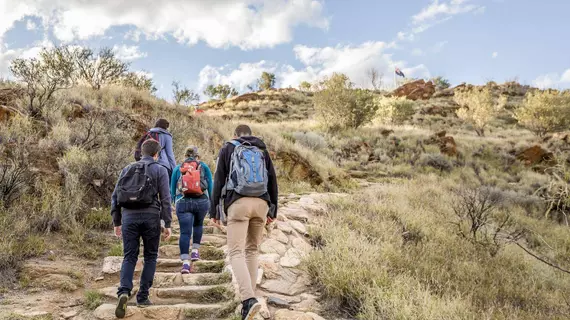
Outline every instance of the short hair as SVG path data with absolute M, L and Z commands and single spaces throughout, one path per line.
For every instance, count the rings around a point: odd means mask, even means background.
M 235 130 L 235 136 L 239 137 L 244 136 L 251 136 L 252 134 L 251 128 L 247 125 L 245 125 L 241 124 L 243 125 L 238 125 Z
M 141 147 L 141 151 L 143 156 L 149 156 L 153 157 L 155 156 L 160 152 L 161 148 L 159 142 L 153 139 L 149 139 L 145 141 L 144 142 Z
M 185 153 L 185 157 L 190 158 L 199 156 L 198 148 L 195 146 L 190 146 L 186 148 Z
M 165 119 L 164 119 L 160 118 L 162 119 L 158 119 L 155 124 L 155 127 L 161 128 L 167 130 L 169 127 L 169 122 Z

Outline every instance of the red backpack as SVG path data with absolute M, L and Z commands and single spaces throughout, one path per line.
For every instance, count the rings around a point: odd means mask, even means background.
M 201 165 L 199 161 L 195 160 L 188 160 L 183 163 L 180 168 L 181 176 L 178 182 L 178 189 L 181 194 L 185 196 L 200 196 L 204 194 L 204 185 L 201 172 Z

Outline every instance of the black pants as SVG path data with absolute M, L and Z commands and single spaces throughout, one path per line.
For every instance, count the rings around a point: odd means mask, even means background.
M 144 249 L 144 265 L 140 281 L 140 288 L 137 294 L 137 301 L 141 302 L 147 299 L 149 295 L 149 290 L 153 284 L 153 280 L 156 269 L 156 264 L 160 240 L 161 230 L 160 218 L 158 214 L 154 213 L 137 213 L 135 214 L 124 214 L 122 217 L 122 232 L 124 255 L 120 277 L 120 286 L 118 289 L 118 295 L 127 294 L 130 296 L 133 285 L 133 280 L 135 268 L 138 259 L 140 244 L 140 239 L 142 238 Z

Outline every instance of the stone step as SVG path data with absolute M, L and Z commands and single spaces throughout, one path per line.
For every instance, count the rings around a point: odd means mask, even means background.
M 166 305 L 157 305 L 145 308 L 127 307 L 127 314 L 125 318 L 136 320 L 159 319 L 170 319 L 174 320 L 179 319 L 216 319 L 226 317 L 236 309 L 237 303 L 229 303 L 225 304 L 188 304 Z M 116 305 L 108 303 L 100 306 L 93 312 L 94 318 L 100 320 L 115 320 L 115 311 Z
M 212 261 L 204 260 L 193 262 L 192 269 L 192 273 L 219 273 L 223 271 L 224 267 L 224 260 L 216 260 Z M 102 273 L 105 275 L 116 275 L 120 274 L 121 265 L 124 257 L 110 256 L 104 259 Z M 179 272 L 182 266 L 180 259 L 167 259 L 159 258 L 157 261 L 156 272 Z M 142 270 L 143 266 L 143 259 L 138 259 L 135 271 L 135 276 L 138 276 Z
M 187 285 L 194 286 L 218 285 L 231 283 L 232 279 L 231 273 L 227 272 L 217 273 L 204 273 L 182 274 L 178 272 L 156 272 L 153 282 L 153 288 L 163 288 L 183 286 Z M 134 287 L 138 287 L 139 282 L 137 277 L 133 282 Z M 119 287 L 119 282 L 116 282 L 115 287 Z
M 234 290 L 231 288 L 231 284 L 222 285 L 184 286 L 164 288 L 151 288 L 150 293 L 150 298 L 154 305 L 172 305 L 190 303 L 221 303 L 231 301 L 234 297 Z M 117 287 L 113 286 L 97 290 L 110 301 L 115 302 L 117 298 Z M 133 289 L 129 303 L 131 305 L 136 305 L 136 300 L 135 296 L 138 291 L 138 287 L 136 285 Z
M 201 245 L 207 245 L 211 246 L 220 247 L 226 244 L 227 240 L 226 235 L 220 234 L 204 234 L 201 241 Z M 180 237 L 179 232 L 173 231 L 174 234 L 173 234 L 168 242 L 162 242 L 161 245 L 176 244 L 178 243 L 179 237 Z
M 206 260 L 225 260 L 225 252 L 222 250 L 213 246 L 202 245 L 199 250 L 200 258 Z M 164 245 L 159 248 L 159 256 L 162 258 L 174 259 L 178 259 L 180 254 L 180 250 L 178 245 Z

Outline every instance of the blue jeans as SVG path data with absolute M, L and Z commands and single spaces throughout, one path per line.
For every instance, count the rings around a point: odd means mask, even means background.
M 149 290 L 153 284 L 153 280 L 156 269 L 156 265 L 161 232 L 160 216 L 155 213 L 133 213 L 122 215 L 122 232 L 124 256 L 120 276 L 120 286 L 118 289 L 118 295 L 127 294 L 130 296 L 133 285 L 133 280 L 135 268 L 138 259 L 140 244 L 140 239 L 142 238 L 144 249 L 144 265 L 140 281 L 140 288 L 137 294 L 137 301 L 141 302 L 147 299 L 149 295 Z
M 210 206 L 210 200 L 205 197 L 203 198 L 183 198 L 176 203 L 176 212 L 180 226 L 180 232 L 181 234 L 179 240 L 180 256 L 181 260 L 189 260 L 189 253 L 190 241 L 193 232 L 193 248 L 198 249 L 200 245 L 203 233 L 203 223 Z

